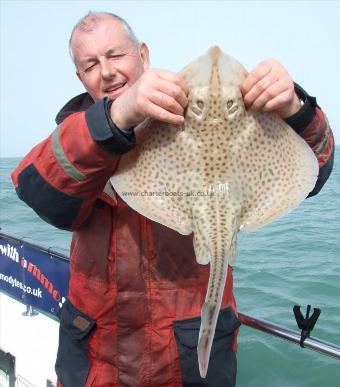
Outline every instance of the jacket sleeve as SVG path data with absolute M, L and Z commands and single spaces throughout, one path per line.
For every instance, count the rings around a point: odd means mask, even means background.
M 12 180 L 19 198 L 28 204 L 42 219 L 59 228 L 71 230 L 76 230 L 91 213 L 94 203 L 102 193 L 107 182 L 114 172 L 119 160 L 120 155 L 134 147 L 135 142 L 134 131 L 122 132 L 113 123 L 108 113 L 109 100 L 105 99 L 94 104 L 85 111 L 72 114 L 61 123 L 48 138 L 33 148 L 12 173 Z
M 333 167 L 334 157 L 334 137 L 325 114 L 317 104 L 316 99 L 308 95 L 299 85 L 295 84 L 295 91 L 303 103 L 302 108 L 292 116 L 284 120 L 308 143 L 317 158 L 319 165 L 319 175 L 315 186 L 308 196 L 309 197 L 316 195 L 321 189 L 329 177 Z

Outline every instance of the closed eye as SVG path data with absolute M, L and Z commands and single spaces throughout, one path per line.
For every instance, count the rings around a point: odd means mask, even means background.
M 85 73 L 90 72 L 93 68 L 94 70 L 94 68 L 97 64 L 98 63 L 94 63 L 84 69 L 84 70 Z
M 120 58 L 124 56 L 124 54 L 113 54 L 108 56 L 110 57 L 108 58 L 112 59 L 116 59 Z

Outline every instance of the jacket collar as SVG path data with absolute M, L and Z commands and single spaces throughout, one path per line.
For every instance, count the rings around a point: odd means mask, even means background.
M 94 102 L 91 96 L 86 92 L 85 92 L 73 98 L 64 105 L 57 115 L 55 120 L 58 125 L 63 121 L 70 115 L 74 113 L 84 111 L 94 103 Z

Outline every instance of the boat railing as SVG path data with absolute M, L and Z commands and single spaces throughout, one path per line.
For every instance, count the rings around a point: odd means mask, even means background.
M 280 338 L 296 344 L 300 345 L 301 337 L 301 333 L 274 323 L 263 320 L 261 320 L 243 313 L 238 313 L 238 317 L 241 323 L 249 327 Z M 340 360 L 340 346 L 315 338 L 311 337 L 307 337 L 303 343 L 303 347 L 332 357 Z

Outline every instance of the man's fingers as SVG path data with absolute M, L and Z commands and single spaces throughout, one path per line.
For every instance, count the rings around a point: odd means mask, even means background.
M 161 69 L 154 69 L 153 71 L 161 78 L 170 82 L 177 84 L 178 86 L 182 86 L 183 82 L 183 77 L 170 71 Z
M 262 62 L 248 75 L 241 86 L 241 90 L 244 100 L 245 106 L 253 110 L 275 111 L 283 118 L 292 115 L 302 107 L 294 91 L 294 84 L 292 78 L 284 67 L 275 59 L 270 59 Z
M 245 105 L 248 107 L 254 104 L 254 102 L 264 94 L 272 85 L 276 83 L 278 79 L 275 73 L 269 72 L 263 78 L 259 80 L 255 83 L 253 85 L 247 92 L 243 97 Z
M 271 111 L 276 111 L 284 107 L 284 106 L 288 103 L 286 102 L 291 100 L 291 92 L 288 88 L 286 90 L 269 101 L 263 106 L 263 110 L 268 112 Z
M 167 80 L 162 79 L 157 86 L 159 91 L 173 98 L 181 105 L 183 109 L 187 106 L 188 102 L 188 100 L 184 90 L 183 91 L 182 87 Z
M 184 109 L 179 102 L 178 104 L 176 99 L 168 95 L 157 90 L 153 94 L 150 98 L 150 101 L 154 104 L 168 111 L 177 115 L 182 115 L 183 117 Z
M 154 70 L 158 77 L 163 80 L 168 82 L 173 85 L 177 85 L 181 90 L 184 94 L 185 96 L 189 94 L 189 90 L 186 84 L 185 77 L 182 75 L 176 74 L 172 72 L 165 70 L 159 69 L 155 69 L 157 70 Z M 174 91 L 177 91 L 176 87 Z
M 183 114 L 188 102 L 187 97 L 181 85 L 181 78 L 175 74 L 165 70 L 150 69 L 144 73 L 142 77 L 126 93 L 126 102 L 131 108 L 126 115 L 128 116 L 125 120 L 133 124 L 141 122 L 141 118 L 150 117 L 165 122 L 177 125 L 183 124 L 184 120 Z
M 264 106 L 273 106 L 279 108 L 281 107 L 281 103 L 283 104 L 287 102 L 291 93 L 291 91 L 285 79 L 281 79 L 274 83 L 265 89 L 251 104 L 250 109 L 255 110 L 259 110 L 264 108 Z M 274 104 L 267 105 L 269 102 L 273 101 L 275 100 Z M 280 101 L 280 106 L 275 105 Z
M 160 107 L 155 104 L 149 103 L 146 109 L 145 110 L 146 116 L 156 119 L 163 122 L 175 125 L 179 125 L 183 124 L 185 118 L 181 115 L 174 114 Z
M 269 66 L 267 61 L 265 61 L 256 66 L 248 75 L 244 81 L 241 87 L 241 92 L 242 90 L 243 95 L 246 95 L 253 87 L 256 83 L 267 75 L 271 71 L 271 67 Z
M 187 84 L 187 82 L 186 75 L 182 73 L 183 74 L 177 74 L 177 76 L 180 82 L 180 85 L 186 96 L 189 94 L 190 90 Z

